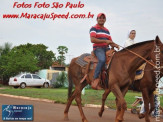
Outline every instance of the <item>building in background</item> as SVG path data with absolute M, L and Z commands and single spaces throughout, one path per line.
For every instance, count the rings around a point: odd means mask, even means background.
M 51 85 L 53 85 L 55 81 L 56 83 L 57 79 L 57 78 L 64 70 L 67 74 L 68 68 L 65 66 L 61 66 L 58 62 L 54 62 L 50 68 L 48 69 L 43 69 L 36 73 L 42 78 L 45 78 L 51 81 Z

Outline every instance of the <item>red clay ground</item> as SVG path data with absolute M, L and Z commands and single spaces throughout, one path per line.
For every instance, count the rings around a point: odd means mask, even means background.
M 64 122 L 63 119 L 63 114 L 65 107 L 65 105 L 64 104 L 60 104 L 44 102 L 34 101 L 8 97 L 0 96 L 0 106 L 3 107 L 1 106 L 5 104 L 16 105 L 33 105 L 34 107 L 34 122 Z M 116 111 L 114 110 L 105 110 L 105 111 L 102 118 L 101 118 L 98 116 L 99 108 L 91 108 L 83 107 L 84 112 L 89 122 L 114 122 L 115 114 Z M 70 120 L 66 122 L 82 122 L 81 121 L 81 119 L 79 111 L 77 106 L 71 106 L 69 113 L 69 118 Z M 132 114 L 128 111 L 126 111 L 125 114 L 124 119 L 126 120 L 123 122 L 144 122 L 144 119 L 139 120 L 136 114 Z M 2 108 L 0 111 L 0 121 L 2 121 Z M 151 118 L 151 122 L 155 122 L 156 120 L 153 118 Z M 6 122 L 12 122 L 10 121 L 3 121 Z M 24 121 L 22 122 L 26 122 L 28 121 Z M 19 122 L 21 122 L 22 121 L 17 121 Z M 163 119 L 160 120 L 163 121 Z M 12 121 L 15 122 L 17 122 L 16 121 Z

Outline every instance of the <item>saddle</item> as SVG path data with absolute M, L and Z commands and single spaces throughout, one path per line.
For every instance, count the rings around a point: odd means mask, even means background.
M 97 63 L 98 63 L 98 60 L 93 51 L 92 51 L 90 56 L 88 56 L 84 57 L 84 61 L 88 63 L 90 62 Z M 116 51 L 117 50 L 112 49 L 107 51 L 106 52 L 105 56 L 106 54 L 106 65 L 108 66 L 110 62 L 112 57 Z
M 91 64 L 93 64 L 93 69 L 94 71 L 98 62 L 98 60 L 93 51 L 92 50 L 91 55 L 85 56 L 83 59 L 84 61 L 88 63 L 89 64 L 85 67 L 87 68 L 83 68 L 85 76 L 83 78 L 80 82 L 81 84 L 85 79 L 89 80 L 87 76 L 88 75 Z M 112 49 L 107 51 L 106 52 L 105 56 L 106 54 L 106 65 L 108 69 L 110 63 L 113 56 L 116 51 L 117 50 Z M 107 83 L 108 83 L 107 81 L 108 75 L 107 77 L 106 69 L 104 68 L 101 73 L 100 76 L 101 80 L 101 84 L 103 87 L 107 87 L 108 86 Z M 89 82 L 91 82 L 90 80 Z

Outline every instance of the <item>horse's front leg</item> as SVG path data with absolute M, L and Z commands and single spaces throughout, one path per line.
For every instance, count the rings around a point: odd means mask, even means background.
M 116 104 L 117 108 L 116 117 L 116 119 L 119 114 L 120 114 L 121 110 L 121 106 L 120 102 L 116 99 Z M 121 90 L 123 95 L 124 98 L 128 90 L 128 87 L 126 87 Z M 124 119 L 123 118 L 123 120 L 124 120 Z
M 120 100 L 119 102 L 116 98 L 115 102 L 116 101 L 117 110 L 116 113 L 116 119 L 118 116 L 121 112 L 121 107 Z M 126 87 L 121 90 L 121 91 L 123 95 L 124 98 L 128 90 L 128 87 Z M 124 118 L 123 119 L 124 121 Z
M 127 108 L 127 105 L 123 95 L 119 87 L 115 84 L 111 87 L 111 90 L 116 97 L 118 101 L 118 104 L 119 102 L 121 106 L 120 110 L 121 108 L 120 112 L 117 113 L 118 115 L 117 114 L 115 122 L 122 122 L 123 120 L 124 113 Z
M 104 107 L 105 103 L 107 97 L 111 91 L 112 90 L 106 89 L 103 95 L 102 100 L 102 105 L 100 110 L 98 114 L 99 114 L 99 115 L 101 118 L 104 111 Z

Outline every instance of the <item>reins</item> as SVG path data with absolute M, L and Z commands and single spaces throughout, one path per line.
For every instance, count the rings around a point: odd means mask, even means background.
M 146 59 L 138 54 L 128 49 L 123 47 L 124 46 L 117 45 L 119 46 L 123 48 L 123 49 L 128 51 L 142 59 L 157 69 L 160 69 L 156 67 L 156 65 Z
M 153 63 L 149 61 L 143 57 L 136 53 L 128 49 L 123 47 L 124 46 L 117 45 L 123 48 L 125 50 L 126 50 L 139 57 L 145 61 L 149 64 L 153 66 L 153 67 L 152 71 L 153 69 L 157 69 L 161 70 L 163 67 L 163 66 L 160 66 L 160 68 L 156 67 L 157 66 Z M 162 73 L 161 71 L 159 72 L 163 74 L 163 72 Z M 144 71 L 145 71 L 145 70 L 144 69 Z M 150 71 L 151 71 L 151 70 L 150 69 Z

